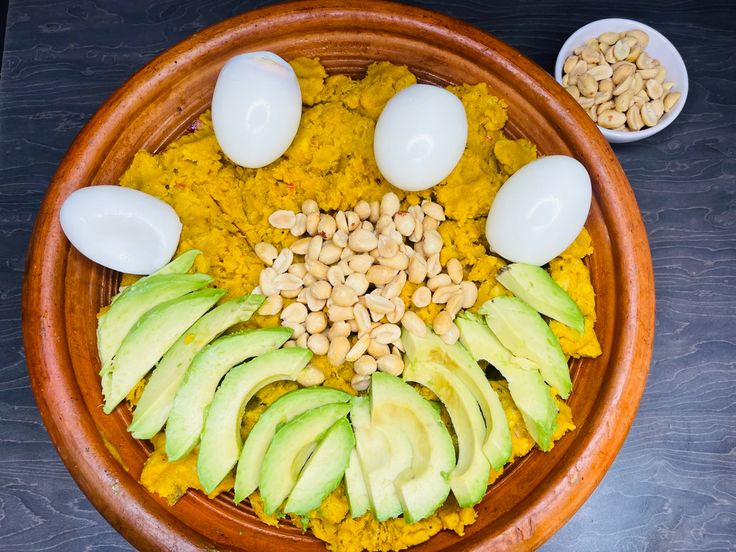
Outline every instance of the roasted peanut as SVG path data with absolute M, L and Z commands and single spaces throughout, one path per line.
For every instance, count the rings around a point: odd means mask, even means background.
M 663 103 L 665 113 L 666 112 L 669 112 L 680 98 L 682 93 L 676 92 L 667 94 L 664 98 Z
M 635 38 L 638 44 L 643 48 L 647 47 L 649 43 L 649 37 L 647 33 L 643 31 L 637 29 L 633 29 L 626 32 L 626 35 Z
M 626 123 L 626 117 L 624 114 L 614 110 L 610 110 L 605 112 L 598 116 L 598 124 L 604 128 L 613 129 L 622 125 Z
M 610 79 L 605 79 L 599 82 L 599 92 L 608 92 L 612 93 L 613 87 L 613 83 L 611 79 L 609 78 Z
M 620 38 L 620 34 L 616 32 L 606 32 L 598 36 L 598 41 L 605 44 L 610 46 L 615 44 Z
M 626 63 L 619 66 L 613 71 L 612 76 L 612 80 L 615 85 L 617 85 L 624 81 L 626 78 L 633 74 L 636 68 L 633 64 Z
M 577 63 L 579 59 L 579 57 L 575 55 L 572 55 L 567 57 L 564 63 L 563 68 L 564 73 L 570 73 L 573 69 Z
M 277 210 L 270 215 L 268 219 L 269 224 L 275 228 L 280 229 L 290 229 L 294 225 L 295 221 L 295 212 L 288 210 Z
M 610 65 L 604 62 L 605 63 L 596 66 L 588 70 L 586 74 L 592 76 L 596 81 L 600 81 L 612 77 L 613 71 Z
M 598 90 L 598 85 L 596 79 L 587 73 L 580 76 L 577 83 L 577 86 L 582 96 L 587 98 L 591 98 L 595 95 Z
M 663 94 L 663 90 L 661 84 L 655 79 L 651 79 L 646 81 L 645 86 L 646 91 L 649 97 L 653 100 L 660 98 Z
M 641 118 L 644 124 L 650 127 L 654 126 L 658 122 L 659 118 L 655 109 L 651 102 L 646 102 L 641 108 Z
M 614 51 L 614 56 L 618 61 L 625 60 L 629 56 L 631 49 L 629 44 L 623 40 L 619 40 L 613 45 Z
M 628 110 L 626 114 L 627 124 L 630 130 L 636 131 L 640 130 L 643 126 L 639 107 L 633 104 Z
M 325 377 L 322 371 L 318 368 L 311 364 L 308 364 L 305 368 L 301 370 L 297 376 L 296 380 L 301 386 L 307 387 L 319 385 L 325 381 Z

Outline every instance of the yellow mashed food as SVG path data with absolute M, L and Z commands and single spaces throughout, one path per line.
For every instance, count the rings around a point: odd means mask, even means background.
M 458 165 L 444 181 L 426 192 L 406 193 L 391 187 L 379 174 L 373 156 L 372 141 L 376 118 L 393 94 L 417 81 L 407 68 L 383 62 L 370 65 L 364 78 L 357 81 L 343 75 L 328 76 L 318 60 L 302 58 L 291 61 L 301 84 L 304 108 L 298 134 L 282 158 L 259 170 L 235 166 L 222 155 L 213 132 L 209 113 L 202 114 L 193 132 L 186 134 L 155 155 L 141 150 L 119 182 L 160 198 L 173 206 L 184 224 L 178 252 L 194 248 L 204 252 L 196 261 L 195 270 L 213 275 L 216 286 L 227 289 L 229 297 L 247 294 L 256 286 L 263 265 L 252 249 L 261 240 L 283 249 L 297 239 L 286 230 L 271 228 L 266 219 L 277 208 L 298 211 L 304 199 L 314 199 L 323 211 L 352 208 L 359 200 L 377 200 L 390 191 L 396 192 L 405 207 L 429 198 L 443 205 L 447 219 L 438 227 L 445 244 L 440 258 L 443 265 L 452 257 L 461 260 L 466 276 L 479 287 L 478 307 L 488 299 L 508 292 L 494 279 L 504 261 L 488 253 L 484 232 L 485 218 L 498 188 L 520 167 L 536 158 L 536 147 L 527 141 L 507 139 L 502 130 L 507 120 L 507 107 L 503 100 L 492 95 L 485 84 L 455 86 L 448 88 L 462 100 L 468 116 L 469 132 L 467 147 Z M 347 499 L 341 485 L 302 523 L 334 551 L 399 550 L 425 541 L 444 528 L 463 536 L 465 527 L 477 519 L 473 508 L 460 508 L 451 498 L 434 515 L 410 526 L 400 519 L 378 522 L 368 513 L 358 519 L 351 519 Z M 590 237 L 584 229 L 575 242 L 559 257 L 550 263 L 550 274 L 578 303 L 586 319 L 585 333 L 580 334 L 554 321 L 550 324 L 567 356 L 599 356 L 601 350 L 593 330 L 595 319 L 595 296 L 583 258 L 593 252 Z M 140 480 L 147 489 L 174 503 L 190 488 L 201 489 L 196 473 L 196 451 L 189 457 L 169 464 L 164 453 L 164 434 L 154 437 L 155 451 L 146 463 Z M 504 382 L 492 382 L 506 411 L 512 435 L 514 459 L 526 454 L 535 446 Z M 245 438 L 260 414 L 278 397 L 298 386 L 293 382 L 279 382 L 262 389 L 247 406 L 241 431 Z M 312 362 L 326 373 L 325 385 L 351 392 L 352 367 L 348 364 L 336 370 L 319 356 Z M 570 409 L 560 400 L 555 441 L 574 428 Z M 276 525 L 280 520 L 264 515 L 257 492 L 249 498 L 253 509 L 265 523 Z M 270 326 L 278 324 L 278 317 L 255 316 L 249 325 Z M 440 309 L 435 304 L 417 312 L 429 322 Z M 232 489 L 233 479 L 228 477 L 213 494 Z M 407 303 L 416 286 L 408 283 L 401 295 Z M 134 403 L 142 387 L 133 390 L 128 398 Z M 500 472 L 491 472 L 490 483 L 500 476 Z

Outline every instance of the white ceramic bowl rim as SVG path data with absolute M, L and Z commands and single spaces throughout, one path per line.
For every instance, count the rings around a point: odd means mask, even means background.
M 558 55 L 555 66 L 554 76 L 558 83 L 562 84 L 562 70 L 565 60 L 575 48 L 583 45 L 586 40 L 597 36 L 606 30 L 619 32 L 634 29 L 644 30 L 650 37 L 650 49 L 653 39 L 660 42 L 672 55 L 672 59 L 663 64 L 668 72 L 668 78 L 671 71 L 681 73 L 684 78 L 680 77 L 673 79 L 675 83 L 674 90 L 683 94 L 671 111 L 665 114 L 655 126 L 638 131 L 617 131 L 597 126 L 603 134 L 611 143 L 621 143 L 637 141 L 653 135 L 670 125 L 683 109 L 688 95 L 688 76 L 685 64 L 681 56 L 673 44 L 661 33 L 655 29 L 643 23 L 634 20 L 622 18 L 607 18 L 588 23 L 573 33 L 563 45 Z

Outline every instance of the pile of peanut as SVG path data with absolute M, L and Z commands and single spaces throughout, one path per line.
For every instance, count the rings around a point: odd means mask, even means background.
M 638 131 L 645 127 L 656 126 L 663 114 L 671 109 L 682 95 L 671 90 L 675 83 L 666 80 L 666 70 L 659 61 L 650 57 L 645 50 L 649 42 L 648 34 L 640 30 L 631 30 L 623 33 L 607 32 L 587 41 L 584 46 L 576 48 L 564 62 L 563 71 L 563 85 L 599 126 L 618 131 Z
M 258 286 L 253 292 L 268 296 L 258 314 L 273 315 L 280 313 L 281 324 L 294 329 L 292 340 L 286 345 L 307 347 L 316 355 L 325 355 L 332 366 L 338 367 L 347 362 L 353 363 L 352 387 L 360 392 L 368 388 L 371 373 L 379 370 L 395 375 L 403 373 L 401 333 L 400 323 L 409 331 L 420 336 L 426 334 L 426 325 L 416 313 L 409 309 L 400 295 L 407 282 L 419 285 L 410 300 L 418 310 L 432 303 L 446 305 L 433 321 L 433 329 L 449 344 L 455 343 L 460 335 L 454 320 L 460 309 L 473 307 L 479 292 L 474 282 L 463 279 L 463 267 L 457 259 L 450 259 L 443 270 L 439 260 L 444 241 L 437 229 L 446 216 L 440 204 L 426 200 L 403 211 L 396 193 L 388 193 L 378 202 L 361 201 L 350 211 L 339 211 L 333 215 L 321 211 L 314 200 L 305 200 L 299 213 L 287 210 L 274 211 L 268 219 L 272 227 L 288 230 L 299 239 L 279 252 L 273 244 L 259 242 L 254 251 L 267 266 L 261 271 Z M 318 368 L 311 366 L 301 373 L 298 382 L 306 386 L 321 384 L 325 377 Z M 284 299 L 292 300 L 286 307 Z

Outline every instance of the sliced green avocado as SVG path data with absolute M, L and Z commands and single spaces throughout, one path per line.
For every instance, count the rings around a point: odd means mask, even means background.
M 270 444 L 264 458 L 259 477 L 259 488 L 264 510 L 269 515 L 273 514 L 292 491 L 305 464 L 333 425 L 339 420 L 347 415 L 351 407 L 350 403 L 331 403 L 310 410 L 296 417 L 279 429 Z M 325 489 L 318 487 L 311 488 L 305 483 L 302 488 L 302 493 L 311 491 L 312 495 L 320 493 Z M 320 484 L 329 485 L 335 473 L 320 475 Z M 344 453 L 344 459 L 337 483 L 342 478 L 350 451 L 349 447 Z M 302 494 L 300 500 L 304 501 L 300 505 L 304 505 L 309 497 Z M 319 466 L 315 466 L 310 471 L 313 475 Z M 331 468 L 339 470 L 340 466 L 331 465 Z M 323 453 L 319 461 L 325 461 Z
M 446 367 L 466 385 L 479 405 L 486 424 L 486 433 L 483 445 L 483 453 L 495 470 L 499 470 L 509 461 L 512 451 L 511 436 L 505 412 L 497 394 L 488 381 L 483 371 L 469 352 L 459 343 L 448 345 L 428 327 L 425 337 L 418 337 L 405 329 L 402 334 L 402 342 L 406 349 L 408 362 L 418 362 L 424 360 L 434 361 Z
M 112 297 L 111 303 L 113 303 L 136 287 L 141 285 L 150 279 L 150 277 L 171 274 L 183 274 L 188 273 L 197 257 L 201 254 L 201 251 L 193 249 L 185 252 L 157 271 L 148 276 L 142 277 L 129 286 L 128 286 Z
M 352 518 L 356 518 L 361 516 L 367 512 L 370 507 L 370 501 L 366 484 L 361 468 L 356 448 L 351 451 L 345 474 L 345 485 Z
M 403 511 L 401 501 L 394 483 L 403 472 L 411 467 L 412 459 L 412 448 L 406 436 L 396 431 L 386 431 L 384 426 L 372 423 L 369 397 L 358 397 L 353 400 L 350 415 L 356 439 L 356 448 L 374 517 L 379 521 L 399 517 Z
M 471 392 L 457 375 L 437 362 L 428 360 L 410 361 L 404 371 L 403 376 L 406 381 L 419 383 L 434 392 L 446 407 L 458 440 L 458 461 L 450 476 L 450 485 L 460 507 L 469 507 L 481 501 L 487 488 L 491 466 L 482 449 L 485 438 L 486 428 L 480 409 Z
M 585 326 L 584 320 L 581 310 L 568 294 L 554 281 L 547 271 L 538 266 L 522 263 L 514 263 L 500 269 L 497 274 L 496 279 L 505 287 L 540 313 L 556 320 L 582 333 Z
M 201 290 L 164 302 L 145 313 L 136 323 L 126 336 L 116 354 L 110 362 L 109 370 L 102 375 L 102 388 L 105 399 L 104 412 L 109 413 L 121 402 L 130 391 L 151 369 L 155 364 L 187 329 L 218 301 L 226 291 L 210 288 Z
M 395 432 L 397 438 L 408 439 L 412 447 L 412 461 L 410 467 L 402 472 L 394 482 L 406 521 L 414 523 L 434 513 L 445 501 L 450 491 L 449 475 L 455 466 L 455 449 L 448 430 L 441 420 L 439 412 L 412 387 L 399 378 L 382 372 L 377 372 L 372 375 L 371 388 L 371 418 L 373 423 L 383 428 L 385 432 Z
M 503 345 L 516 356 L 527 358 L 538 366 L 545 381 L 557 390 L 563 399 L 568 397 L 572 387 L 567 361 L 561 349 L 559 341 L 548 325 L 537 312 L 523 301 L 515 297 L 500 296 L 486 302 L 478 312 L 485 315 L 487 324 Z
M 348 403 L 352 400 L 352 396 L 344 392 L 326 387 L 311 387 L 290 392 L 276 400 L 260 417 L 245 440 L 238 462 L 235 481 L 235 503 L 240 502 L 256 490 L 264 457 L 269 446 L 278 428 L 295 417 L 309 410 L 331 403 Z M 167 425 L 167 446 L 169 428 Z
M 154 281 L 165 275 L 185 275 L 192 267 L 197 256 L 202 252 L 198 250 L 188 250 L 151 275 L 141 278 L 112 297 L 110 306 L 106 312 L 99 316 L 97 332 L 98 352 L 102 366 L 100 375 L 107 371 L 109 362 L 114 355 L 126 334 L 140 317 L 148 310 L 157 304 L 203 287 L 211 282 L 212 278 L 207 275 L 201 274 L 195 275 L 200 278 L 204 277 L 207 282 L 191 290 L 175 295 L 168 296 L 157 291 L 149 291 L 149 297 L 126 299 L 121 306 L 113 307 L 117 301 L 129 294 L 139 295 L 141 289 L 146 287 Z
M 246 331 L 230 334 L 219 338 L 206 347 L 195 356 L 175 397 L 166 425 L 166 453 L 170 463 L 183 458 L 198 444 L 207 411 L 220 381 L 231 368 L 247 359 L 278 349 L 291 335 L 292 329 L 283 327 L 274 327 Z
M 549 450 L 556 425 L 558 409 L 557 404 L 536 365 L 527 359 L 516 357 L 501 344 L 482 318 L 467 312 L 457 317 L 455 322 L 459 328 L 461 342 L 476 360 L 484 360 L 492 364 L 508 382 L 510 394 L 521 413 L 528 431 L 540 448 L 545 451 Z
M 167 352 L 153 371 L 135 408 L 132 422 L 128 428 L 135 438 L 149 439 L 159 432 L 166 422 L 177 392 L 194 357 L 212 340 L 233 325 L 249 320 L 254 312 L 261 306 L 265 299 L 263 295 L 247 295 L 225 302 L 206 314 L 184 333 Z
M 242 444 L 240 428 L 245 406 L 252 396 L 261 388 L 276 381 L 285 380 L 295 380 L 298 374 L 307 364 L 313 355 L 305 348 L 294 347 L 270 352 L 235 367 L 228 372 L 217 391 L 209 407 L 201 437 L 197 466 L 197 473 L 205 492 L 211 493 L 224 478 L 237 462 Z
M 97 339 L 98 351 L 102 367 L 100 375 L 106 373 L 110 367 L 110 362 L 126 336 L 136 323 L 146 312 L 160 304 L 205 287 L 212 282 L 212 278 L 204 274 L 166 274 L 148 277 L 126 289 L 124 293 L 99 317 L 97 329 Z
M 152 274 L 155 275 L 168 274 L 175 273 L 185 273 L 189 271 L 193 265 L 196 259 L 202 252 L 196 249 L 192 249 L 184 252 L 160 269 Z
M 355 449 L 355 438 L 349 421 L 345 418 L 341 418 L 330 428 L 310 457 L 291 491 L 284 507 L 284 512 L 304 516 L 309 512 L 319 507 L 325 497 L 335 489 L 341 481 L 345 472 L 351 452 Z M 275 477 L 282 477 L 277 471 Z

